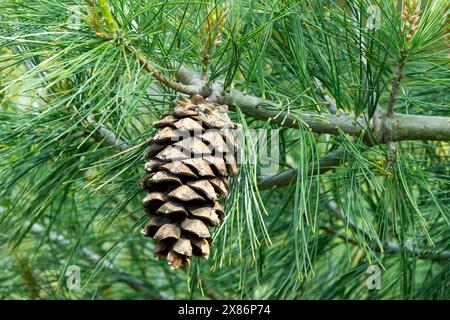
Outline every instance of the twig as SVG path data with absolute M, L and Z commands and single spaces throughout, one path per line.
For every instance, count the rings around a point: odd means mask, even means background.
M 134 55 L 140 66 L 144 69 L 156 79 L 167 87 L 175 91 L 186 94 L 191 95 L 197 94 L 202 91 L 202 87 L 195 85 L 187 85 L 167 79 L 162 73 L 150 64 L 144 56 L 140 53 L 130 44 L 123 40 L 124 49 L 129 53 Z M 108 40 L 115 40 L 119 38 L 113 35 L 101 33 L 96 32 L 96 36 Z
M 129 147 L 127 143 L 122 140 L 118 138 L 116 134 L 103 124 L 99 124 L 93 117 L 92 115 L 88 115 L 86 119 L 87 126 L 93 128 L 93 133 L 91 133 L 94 139 L 98 141 L 103 143 L 108 146 L 113 146 L 113 147 L 122 151 L 127 150 Z
M 328 95 L 323 87 L 323 86 L 319 80 L 320 79 L 314 78 L 314 81 L 317 88 L 320 92 L 323 97 L 326 101 L 328 105 L 327 110 L 332 114 L 336 114 L 338 111 L 337 105 L 335 101 Z
M 264 190 L 269 189 L 275 187 L 282 187 L 290 185 L 294 181 L 297 176 L 297 169 L 289 169 L 282 172 L 266 178 L 260 180 L 258 184 L 258 190 Z M 330 170 L 339 165 L 343 156 L 344 152 L 344 148 L 338 148 L 338 149 L 329 153 L 323 157 L 319 161 L 319 166 L 317 166 L 317 163 L 312 163 L 310 175 L 318 174 L 322 174 Z
M 388 155 L 387 168 L 391 168 L 393 165 L 395 161 L 396 147 L 395 143 L 392 141 L 391 140 L 388 144 Z
M 201 75 L 201 79 L 203 83 L 207 83 L 208 81 L 208 72 L 209 56 L 206 50 L 202 50 L 200 51 L 201 59 L 202 70 Z
M 155 78 L 169 88 L 175 91 L 186 94 L 193 95 L 200 93 L 202 89 L 195 85 L 186 85 L 166 79 L 164 75 L 159 71 L 153 67 L 150 63 L 148 63 L 146 59 L 137 52 L 134 48 L 129 45 L 125 44 L 125 47 L 128 52 L 134 52 L 137 60 L 142 67 Z
M 391 91 L 386 114 L 386 117 L 390 119 L 394 117 L 394 107 L 399 86 L 400 83 L 404 76 L 403 73 L 404 66 L 408 55 L 408 51 L 403 49 L 400 53 L 400 59 L 397 71 L 394 79 L 392 83 Z M 387 137 L 388 149 L 388 157 L 387 164 L 388 168 L 392 167 L 392 166 L 395 161 L 395 151 L 396 149 L 395 144 L 392 140 L 392 128 L 388 126 L 388 131 L 383 134 Z
M 342 211 L 334 201 L 327 201 L 326 205 L 328 209 L 332 214 L 332 215 L 345 222 L 350 228 L 363 235 L 367 238 L 370 238 L 366 231 L 362 229 L 359 225 L 352 220 Z M 411 255 L 415 255 L 420 259 L 424 259 L 436 261 L 445 261 L 450 259 L 450 252 L 446 251 L 436 254 L 427 250 L 419 250 L 412 248 L 406 246 L 405 248 Z M 398 253 L 401 249 L 399 245 L 395 243 L 387 241 L 383 245 L 382 247 L 376 246 L 373 247 L 376 252 Z M 349 240 L 350 243 L 359 244 L 356 240 L 351 241 L 346 234 L 346 240 Z
M 442 262 L 447 261 L 450 257 L 450 252 L 445 251 L 437 255 L 431 252 L 423 250 L 419 251 L 406 247 L 404 248 L 412 255 L 417 256 L 418 259 L 427 260 L 437 261 Z M 348 243 L 358 246 L 360 245 L 355 239 L 348 235 L 340 232 L 334 228 L 330 226 L 320 226 L 321 229 L 327 232 L 332 234 Z M 381 247 L 377 246 L 373 247 L 374 251 L 382 253 L 388 253 L 397 254 L 402 248 L 397 244 L 388 242 Z

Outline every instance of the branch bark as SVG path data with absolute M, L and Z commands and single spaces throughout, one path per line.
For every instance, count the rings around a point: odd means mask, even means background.
M 259 190 L 266 190 L 275 187 L 284 187 L 290 185 L 296 179 L 297 175 L 297 169 L 289 169 L 282 172 L 269 177 L 264 178 L 259 181 L 258 186 Z M 319 160 L 319 169 L 317 168 L 317 164 L 311 164 L 310 166 L 312 169 L 310 174 L 313 175 L 318 174 L 322 174 L 328 171 L 339 165 L 344 153 L 344 148 L 339 148 L 334 151 L 330 152 Z
M 130 146 L 126 142 L 118 138 L 116 134 L 104 125 L 97 122 L 92 115 L 88 115 L 85 122 L 88 128 L 92 128 L 92 133 L 93 138 L 99 142 L 103 142 L 105 145 L 113 147 L 121 151 L 125 150 Z
M 376 122 L 368 123 L 364 117 L 355 118 L 350 115 L 346 115 L 340 116 L 328 114 L 317 114 L 305 111 L 297 116 L 285 112 L 273 111 L 263 107 L 264 105 L 274 107 L 280 110 L 281 106 L 271 101 L 245 94 L 237 90 L 232 90 L 228 93 L 225 93 L 220 96 L 219 102 L 232 106 L 237 106 L 246 114 L 260 120 L 269 120 L 274 123 L 287 127 L 298 128 L 300 120 L 312 129 L 311 130 L 318 133 L 339 134 L 340 131 L 353 136 L 359 136 L 368 128 L 373 129 L 375 136 L 381 143 L 385 143 L 384 136 L 386 129 L 391 131 L 392 141 L 409 140 L 450 140 L 450 117 L 443 117 L 401 114 L 395 113 L 388 119 L 382 111 Z
M 447 136 L 450 128 L 450 118 L 426 116 L 414 116 L 415 121 L 411 121 L 408 115 L 394 114 L 394 119 L 390 119 L 384 115 L 375 115 L 373 119 L 374 127 L 374 131 L 380 140 L 388 142 L 385 133 L 382 128 L 384 126 L 392 126 L 397 129 L 389 129 L 392 135 L 390 137 L 395 141 L 405 140 L 404 137 L 415 138 L 412 140 L 448 140 Z M 298 171 L 294 169 L 289 169 L 259 181 L 259 186 L 262 190 L 269 189 L 273 187 L 283 187 L 287 186 L 295 180 Z M 327 172 L 339 165 L 344 154 L 344 148 L 338 148 L 338 149 L 326 155 L 320 159 L 320 170 L 311 171 L 311 175 Z M 314 164 L 311 164 L 311 167 L 315 168 Z M 369 146 L 372 142 L 367 141 Z

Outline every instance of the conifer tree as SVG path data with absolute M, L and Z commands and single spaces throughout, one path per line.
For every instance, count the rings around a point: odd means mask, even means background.
M 449 37 L 447 0 L 238 0 L 191 1 L 47 0 L 1 0 L 0 15 L 0 298 L 27 299 L 200 299 L 448 299 L 450 244 L 449 220 L 450 176 Z M 174 146 L 186 147 L 190 155 L 201 153 L 195 162 L 177 158 Z M 221 157 L 204 154 L 208 146 L 234 151 Z M 200 124 L 200 134 L 173 141 L 176 129 L 191 134 Z

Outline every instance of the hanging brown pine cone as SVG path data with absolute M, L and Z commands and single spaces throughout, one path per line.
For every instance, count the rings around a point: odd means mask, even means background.
M 219 198 L 228 196 L 229 188 L 228 178 L 237 175 L 236 157 L 237 153 L 237 145 L 234 135 L 235 124 L 229 119 L 227 106 L 209 103 L 200 96 L 195 96 L 190 100 L 182 97 L 175 100 L 175 109 L 153 125 L 159 130 L 153 138 L 145 154 L 147 175 L 141 182 L 141 188 L 149 193 L 142 201 L 145 212 L 151 217 L 143 230 L 143 234 L 156 240 L 155 257 L 166 258 L 173 268 L 184 267 L 190 263 L 191 255 L 208 259 L 212 239 L 209 227 L 219 226 L 225 214 L 219 202 Z

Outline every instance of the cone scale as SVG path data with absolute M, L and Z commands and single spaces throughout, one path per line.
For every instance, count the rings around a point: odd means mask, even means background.
M 174 101 L 176 107 L 153 125 L 159 130 L 152 139 L 145 153 L 145 168 L 147 175 L 141 180 L 141 189 L 149 193 L 141 202 L 145 212 L 150 218 L 143 230 L 143 234 L 155 240 L 155 256 L 168 261 L 172 268 L 186 267 L 194 256 L 207 259 L 210 253 L 211 239 L 211 228 L 219 226 L 225 215 L 219 200 L 229 194 L 229 178 L 237 174 L 236 156 L 237 152 L 237 145 L 234 135 L 235 124 L 229 119 L 227 106 L 215 104 L 206 101 L 200 96 L 194 96 L 190 99 L 181 97 Z

